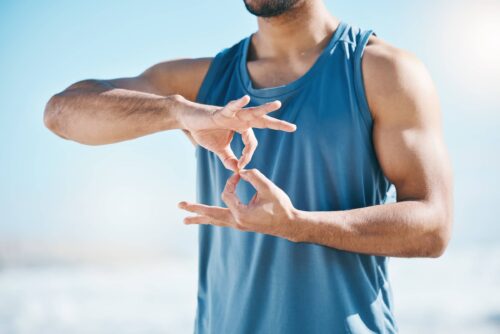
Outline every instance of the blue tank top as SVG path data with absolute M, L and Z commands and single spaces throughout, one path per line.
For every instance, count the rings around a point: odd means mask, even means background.
M 314 64 L 303 76 L 286 85 L 259 89 L 253 87 L 246 65 L 250 36 L 218 53 L 213 60 L 198 93 L 197 102 L 221 106 L 246 94 L 250 94 L 252 106 L 279 99 L 283 107 L 269 115 L 297 124 L 297 132 L 289 133 L 264 129 L 254 129 L 259 146 L 247 168 L 256 168 L 287 193 L 295 207 L 300 210 L 319 211 L 347 210 L 385 203 L 390 183 L 384 175 L 376 158 L 372 140 L 372 120 L 364 90 L 361 67 L 362 53 L 373 31 L 366 31 L 341 23 Z M 203 224 L 199 229 L 199 279 L 195 333 L 232 334 L 254 333 L 285 334 L 346 333 L 397 333 L 392 311 L 392 297 L 387 275 L 387 258 L 344 251 L 313 243 L 295 243 L 278 237 Z M 197 145 L 197 200 L 201 203 L 226 207 L 220 196 L 227 179 L 233 173 L 224 167 L 215 154 Z M 256 191 L 247 183 L 241 180 L 236 191 L 242 202 L 248 202 Z M 231 145 L 237 156 L 241 154 L 243 142 L 237 133 Z

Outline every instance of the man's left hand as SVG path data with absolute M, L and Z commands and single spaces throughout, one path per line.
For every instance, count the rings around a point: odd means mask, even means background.
M 296 211 L 288 195 L 260 172 L 256 169 L 245 170 L 243 169 L 233 175 L 228 179 L 224 190 L 221 196 L 227 208 L 184 202 L 179 202 L 178 207 L 189 212 L 197 214 L 196 216 L 187 217 L 183 220 L 185 224 L 207 224 L 217 226 L 234 228 L 243 231 L 248 231 L 266 234 L 284 238 L 292 241 L 296 241 L 296 225 L 294 224 Z M 240 178 L 248 182 L 256 189 L 256 193 L 247 205 L 241 203 L 235 191 Z

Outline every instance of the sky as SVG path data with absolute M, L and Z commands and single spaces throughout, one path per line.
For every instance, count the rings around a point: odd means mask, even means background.
M 102 79 L 136 75 L 155 63 L 176 58 L 213 56 L 221 49 L 231 46 L 257 29 L 255 18 L 248 14 L 240 0 L 194 1 L 147 0 L 143 1 L 26 1 L 0 0 L 0 254 L 3 258 L 21 256 L 17 250 L 24 247 L 31 256 L 47 251 L 77 253 L 83 248 L 95 254 L 118 248 L 136 254 L 176 253 L 194 255 L 197 250 L 196 227 L 182 225 L 183 213 L 175 207 L 179 200 L 195 200 L 195 160 L 193 147 L 180 131 L 165 132 L 113 145 L 87 146 L 59 138 L 44 127 L 42 119 L 44 105 L 50 97 L 76 81 L 89 78 Z M 374 29 L 379 37 L 418 56 L 426 65 L 434 78 L 441 100 L 445 139 L 452 159 L 455 182 L 455 225 L 451 248 L 488 245 L 500 242 L 500 223 L 496 208 L 500 199 L 498 170 L 500 166 L 500 61 L 500 1 L 432 0 L 410 1 L 352 1 L 326 1 L 327 7 L 337 17 L 354 25 Z

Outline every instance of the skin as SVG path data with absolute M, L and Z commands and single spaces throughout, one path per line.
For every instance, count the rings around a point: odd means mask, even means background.
M 46 126 L 61 137 L 90 145 L 103 145 L 132 139 L 157 132 L 175 129 L 182 129 L 194 145 L 200 145 L 218 155 L 226 168 L 235 171 L 249 163 L 258 143 L 251 128 L 265 128 L 290 132 L 296 130 L 296 125 L 266 115 L 280 108 L 280 101 L 275 101 L 255 107 L 244 108 L 250 101 L 249 96 L 244 96 L 237 100 L 231 101 L 223 107 L 194 103 L 183 96 L 195 99 L 197 91 L 188 84 L 190 79 L 199 87 L 211 61 L 210 59 L 186 59 L 167 62 L 155 65 L 136 77 L 107 80 L 85 80 L 76 83 L 51 98 L 45 108 L 44 119 Z M 230 144 L 235 132 L 240 133 L 245 146 L 242 156 L 238 159 L 231 150 Z
M 104 144 L 130 139 L 160 131 L 181 128 L 195 145 L 199 144 L 217 153 L 226 166 L 236 172 L 229 178 L 221 196 L 227 207 L 217 207 L 180 201 L 179 208 L 196 214 L 183 220 L 187 224 L 207 224 L 266 234 L 286 239 L 292 242 L 307 242 L 359 253 L 399 257 L 438 257 L 445 251 L 451 235 L 453 204 L 453 183 L 451 166 L 443 138 L 439 103 L 436 91 L 426 68 L 416 57 L 372 36 L 363 56 L 362 67 L 366 94 L 374 121 L 373 142 L 377 157 L 384 173 L 397 189 L 397 203 L 342 211 L 307 212 L 296 209 L 288 196 L 259 171 L 244 169 L 257 145 L 251 127 L 272 128 L 293 132 L 293 125 L 266 117 L 266 112 L 279 109 L 279 103 L 257 107 L 248 112 L 245 98 L 223 107 L 192 103 L 210 63 L 210 58 L 176 60 L 157 64 L 137 77 L 111 80 L 89 80 L 77 83 L 52 98 L 47 105 L 45 119 L 47 126 L 60 136 L 87 144 Z M 321 0 L 298 0 L 292 9 L 276 17 L 258 18 L 259 29 L 252 37 L 247 65 L 254 86 L 262 88 L 285 84 L 299 78 L 311 67 L 340 22 L 328 13 Z M 252 184 L 257 193 L 247 206 L 242 204 L 235 194 L 235 186 L 241 179 Z M 245 134 L 247 146 L 239 160 L 227 149 L 235 131 Z M 260 6 L 264 0 L 248 0 L 247 5 Z M 252 113 L 251 120 L 243 119 Z
M 389 45 L 379 38 L 371 37 L 361 62 L 367 98 L 374 121 L 373 142 L 377 157 L 384 173 L 397 189 L 397 203 L 343 211 L 308 212 L 295 209 L 287 195 L 258 170 L 242 170 L 228 179 L 222 198 L 227 208 L 215 207 L 181 201 L 178 207 L 197 215 L 185 218 L 185 224 L 209 224 L 281 237 L 293 242 L 315 243 L 347 251 L 384 256 L 403 257 L 438 257 L 444 253 L 450 238 L 452 225 L 453 183 L 451 166 L 443 138 L 438 97 L 432 81 L 424 65 L 413 55 Z M 325 11 L 320 1 L 309 1 L 298 7 L 296 12 L 270 19 L 258 18 L 259 30 L 252 42 L 254 53 L 258 59 L 248 65 L 253 80 L 261 87 L 277 85 L 295 79 L 284 74 L 277 80 L 265 75 L 273 68 L 290 67 L 300 72 L 300 52 L 309 41 L 316 40 L 320 46 L 324 31 L 330 29 L 335 19 L 324 15 Z M 257 192 L 248 205 L 242 204 L 235 194 L 235 187 L 240 178 L 251 183 Z M 306 67 L 311 64 L 305 59 Z

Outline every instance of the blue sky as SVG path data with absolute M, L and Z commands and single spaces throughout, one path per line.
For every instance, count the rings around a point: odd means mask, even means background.
M 182 225 L 183 214 L 175 208 L 179 199 L 195 200 L 194 150 L 180 131 L 168 132 L 114 145 L 89 147 L 60 139 L 43 127 L 42 116 L 44 105 L 51 95 L 76 81 L 87 78 L 110 78 L 136 75 L 154 63 L 173 58 L 211 56 L 256 30 L 256 19 L 248 14 L 240 0 L 196 1 L 16 1 L 2 0 L 0 7 L 0 243 L 73 243 L 86 242 L 95 245 L 125 244 L 135 248 L 162 247 L 171 251 L 194 252 L 196 248 L 196 229 Z M 497 36 L 500 29 L 500 4 L 496 1 L 407 1 L 326 1 L 328 7 L 338 18 L 365 28 L 373 28 L 380 37 L 419 56 L 431 71 L 441 96 L 446 141 L 452 157 L 455 176 L 455 232 L 452 248 L 500 241 L 500 226 L 496 207 L 499 199 L 500 131 L 500 81 L 500 43 Z

